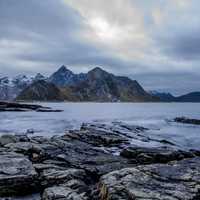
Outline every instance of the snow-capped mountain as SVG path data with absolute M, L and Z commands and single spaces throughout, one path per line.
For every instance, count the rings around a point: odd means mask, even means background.
M 156 101 L 157 99 L 153 97 L 149 94 L 141 87 L 137 81 L 129 79 L 128 77 L 120 77 L 113 74 L 109 73 L 98 67 L 95 68 L 86 73 L 75 74 L 64 66 L 62 66 L 54 73 L 50 77 L 46 78 L 42 75 L 38 73 L 37 75 L 33 77 L 24 75 L 20 75 L 13 78 L 5 77 L 0 78 L 0 100 L 12 100 L 16 99 L 21 100 L 56 100 L 83 101 L 102 101 L 100 102 L 109 101 L 127 101 L 131 102 L 140 101 Z M 56 93 L 58 97 L 54 97 Z
M 28 86 L 34 82 L 35 81 L 41 80 L 45 80 L 45 77 L 40 74 L 35 75 L 37 76 L 18 75 L 14 77 L 10 77 L 4 76 L 6 77 L 0 77 L 0 100 L 12 100 L 16 98 L 20 93 L 22 91 Z

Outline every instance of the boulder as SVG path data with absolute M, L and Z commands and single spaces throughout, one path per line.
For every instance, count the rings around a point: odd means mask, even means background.
M 110 200 L 155 200 L 195 200 L 199 199 L 200 195 L 200 157 L 195 158 L 187 159 L 180 161 L 173 162 L 168 164 L 155 164 L 142 166 L 138 166 L 133 168 L 127 168 L 117 171 L 112 172 L 102 177 L 99 184 L 100 194 L 101 199 Z
M 11 152 L 2 153 L 1 151 L 0 156 L 0 196 L 7 196 L 7 195 L 11 196 L 17 194 L 15 195 L 20 195 L 32 193 L 36 188 L 37 184 L 37 179 L 38 175 L 35 170 L 32 164 L 27 158 L 20 154 L 19 154 Z

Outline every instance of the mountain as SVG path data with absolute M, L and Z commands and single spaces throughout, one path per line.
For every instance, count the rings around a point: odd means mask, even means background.
M 179 102 L 200 102 L 200 92 L 193 92 L 191 93 L 177 97 L 176 96 L 176 101 Z
M 71 88 L 73 94 L 81 101 L 96 101 L 105 102 L 103 101 L 114 102 L 118 101 L 125 102 L 135 102 L 156 101 L 157 99 L 148 94 L 139 84 L 138 82 L 125 77 L 116 76 L 103 70 L 100 68 L 94 68 L 94 69 L 88 72 L 84 80 L 79 82 Z
M 0 100 L 14 100 L 20 93 L 21 92 L 27 87 L 34 82 L 40 80 L 45 80 L 46 78 L 42 75 L 39 73 L 35 76 L 29 76 L 31 77 L 24 75 L 18 75 L 12 78 L 6 77 L 8 76 L 0 78 Z
M 149 92 L 151 95 L 156 97 L 160 99 L 161 101 L 166 102 L 172 102 L 176 101 L 176 97 L 174 97 L 171 93 L 167 93 L 155 91 L 149 91 Z
M 163 102 L 200 102 L 200 92 L 194 92 L 179 96 L 176 96 L 176 97 L 169 93 L 165 93 L 154 91 L 149 91 L 149 93 L 155 97 L 157 97 Z
M 146 92 L 140 85 L 137 81 L 130 79 L 126 77 L 116 76 L 103 70 L 100 68 L 95 68 L 87 73 L 85 74 L 75 74 L 64 66 L 61 67 L 47 79 L 36 81 L 32 81 L 32 84 L 31 84 L 23 90 L 17 98 L 17 100 L 28 100 L 49 101 L 56 100 L 79 101 L 86 101 L 109 102 L 136 102 L 157 101 L 158 97 L 154 97 Z
M 200 102 L 200 92 L 195 92 L 180 96 L 176 97 L 169 93 L 165 93 L 154 91 L 146 92 L 142 87 L 136 80 L 132 80 L 127 77 L 117 76 L 113 74 L 107 72 L 101 68 L 97 67 L 86 73 L 75 74 L 70 70 L 63 65 L 54 73 L 49 77 L 45 77 L 39 73 L 35 76 L 29 77 L 25 75 L 19 75 L 13 78 L 7 77 L 0 77 L 0 100 L 12 100 L 16 99 L 19 100 L 58 101 L 66 100 L 69 101 L 86 101 L 109 102 L 150 102 L 154 101 L 171 102 Z
M 41 80 L 45 80 L 46 82 L 47 78 L 46 77 L 39 73 L 35 74 L 37 75 L 32 79 L 32 82 L 35 82 Z
M 52 83 L 50 83 L 44 80 L 40 80 L 33 82 L 33 83 L 23 90 L 17 98 L 17 100 L 30 101 L 63 101 L 65 98 L 63 94 L 58 87 L 57 87 Z
M 54 73 L 49 77 L 48 81 L 52 83 L 53 83 L 59 87 L 72 86 L 85 79 L 86 75 L 87 74 L 80 73 L 82 74 L 75 74 L 70 70 L 66 68 L 66 66 L 62 65 L 64 66 L 62 66 Z
M 19 75 L 13 78 L 5 77 L 0 78 L 0 100 L 12 100 L 16 98 L 19 93 L 29 85 L 32 83 L 33 79 L 33 78 L 28 77 L 25 75 Z

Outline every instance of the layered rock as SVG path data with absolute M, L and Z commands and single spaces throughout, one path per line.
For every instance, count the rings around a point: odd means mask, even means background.
M 11 152 L 1 152 L 0 155 L 0 196 L 4 196 L 9 194 L 10 196 L 15 195 L 22 195 L 28 193 L 32 193 L 33 191 L 37 190 L 37 177 L 38 175 L 33 166 L 31 162 L 24 156 L 23 155 Z
M 80 130 L 76 130 L 70 131 L 62 136 L 55 136 L 51 138 L 47 138 L 40 136 L 11 136 L 5 135 L 0 137 L 0 200 L 10 199 L 15 200 L 22 199 L 27 200 L 31 199 L 30 195 L 37 200 L 63 200 L 67 199 L 76 200 L 135 200 L 152 200 L 156 199 L 161 200 L 199 200 L 200 151 L 196 150 L 180 150 L 176 145 L 153 139 L 146 135 L 147 128 L 136 126 L 132 126 L 122 123 L 115 122 L 111 124 L 83 124 Z M 153 142 L 159 144 L 157 147 L 146 147 L 133 145 L 134 141 L 140 141 L 140 144 Z
M 100 195 L 101 199 L 106 200 L 155 200 L 153 199 L 162 200 L 195 200 L 199 199 L 200 195 L 200 181 L 199 183 L 200 175 L 200 158 L 194 158 L 192 159 L 188 159 L 181 161 L 168 164 L 159 164 L 140 166 L 132 168 L 128 168 L 117 171 L 112 172 L 102 177 L 99 185 L 100 189 Z
M 194 157 L 199 154 L 199 151 L 186 151 L 178 150 L 171 148 L 163 148 L 159 147 L 155 148 L 139 147 L 128 147 L 123 150 L 120 155 L 131 160 L 132 163 L 141 164 L 161 163 L 167 163 L 174 160 L 181 160 L 185 158 L 190 158 Z

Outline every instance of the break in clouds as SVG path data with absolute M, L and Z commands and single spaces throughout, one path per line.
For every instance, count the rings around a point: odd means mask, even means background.
M 75 72 L 85 72 L 96 66 L 100 66 L 106 70 L 113 73 L 128 76 L 139 81 L 146 89 L 167 91 L 179 94 L 200 89 L 199 87 L 200 63 L 200 8 L 198 0 L 126 0 L 47 0 L 43 1 L 37 0 L 0 0 L 0 65 L 1 75 L 14 75 L 17 73 L 26 73 L 31 74 L 39 72 L 49 74 L 55 71 L 60 65 L 64 64 Z

